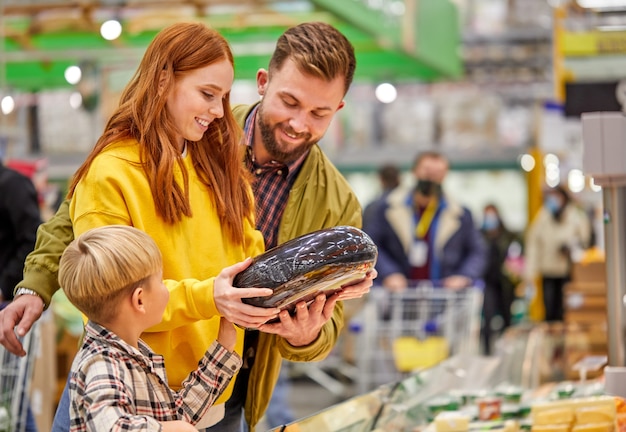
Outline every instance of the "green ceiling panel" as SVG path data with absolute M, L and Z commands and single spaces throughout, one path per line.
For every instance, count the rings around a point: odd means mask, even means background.
M 293 16 L 293 24 L 322 18 L 335 26 L 347 36 L 354 46 L 357 57 L 356 81 L 432 81 L 456 76 L 455 65 L 459 62 L 457 45 L 459 36 L 456 27 L 450 24 L 451 16 L 456 15 L 454 6 L 447 0 L 420 0 L 419 4 L 427 4 L 417 22 L 420 28 L 416 33 L 419 49 L 410 53 L 398 46 L 389 46 L 389 39 L 381 44 L 380 25 L 376 34 L 375 17 L 354 12 L 351 21 L 339 13 L 335 17 L 323 11 Z M 64 78 L 63 73 L 66 67 L 87 60 L 94 60 L 103 64 L 122 63 L 127 67 L 135 68 L 145 48 L 153 39 L 157 31 L 146 31 L 135 34 L 124 33 L 120 39 L 114 42 L 105 41 L 95 32 L 68 30 L 30 36 L 25 48 L 23 39 L 6 38 L 5 42 L 7 81 L 9 86 L 25 91 L 34 91 L 48 88 L 69 87 Z M 286 29 L 283 25 L 236 27 L 231 17 L 206 17 L 207 24 L 217 28 L 231 44 L 235 57 L 235 73 L 237 79 L 254 79 L 257 69 L 267 67 L 270 54 L 279 35 Z M 24 28 L 24 23 L 20 21 L 14 22 L 7 21 L 12 34 Z M 427 19 L 425 14 L 446 16 L 445 22 Z M 366 25 L 352 21 L 370 19 Z M 353 7 L 359 3 L 345 2 Z M 338 5 L 345 3 L 333 0 Z M 314 3 L 328 3 L 320 0 Z
M 46 50 L 63 50 L 69 47 L 73 49 L 102 49 L 108 47 L 108 42 L 95 33 L 78 32 L 68 33 L 50 33 L 43 35 L 38 35 L 32 38 L 32 43 L 35 48 Z
M 405 12 L 401 15 L 386 13 L 367 5 L 371 2 L 356 1 L 312 0 L 315 4 L 332 12 L 355 27 L 361 29 L 383 47 L 390 51 L 403 52 L 417 61 L 424 64 L 426 68 L 436 72 L 435 77 L 448 78 L 459 78 L 462 73 L 462 64 L 460 56 L 460 49 L 461 42 L 459 17 L 456 5 L 449 0 L 404 0 Z
M 417 15 L 415 24 L 416 38 L 415 44 L 419 59 L 425 63 L 431 65 L 436 69 L 452 77 L 460 77 L 462 73 L 462 64 L 460 56 L 461 40 L 458 15 L 456 6 L 447 0 L 419 0 L 420 9 Z
M 6 67 L 6 74 L 7 82 L 10 87 L 26 91 L 34 91 L 53 88 L 71 87 L 64 78 L 64 73 L 66 68 L 75 63 L 70 61 L 53 61 L 49 62 L 37 61 L 31 62 L 9 63 Z

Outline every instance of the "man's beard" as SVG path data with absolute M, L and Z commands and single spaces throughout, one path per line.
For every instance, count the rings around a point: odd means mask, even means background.
M 262 141 L 265 148 L 272 160 L 286 164 L 295 161 L 304 154 L 308 152 L 315 143 L 311 138 L 311 134 L 297 134 L 289 128 L 283 128 L 290 134 L 305 138 L 304 142 L 298 145 L 289 151 L 282 151 L 276 139 L 276 130 L 280 128 L 280 125 L 271 126 L 264 118 L 263 104 L 261 103 L 257 115 L 257 125 L 260 129 Z

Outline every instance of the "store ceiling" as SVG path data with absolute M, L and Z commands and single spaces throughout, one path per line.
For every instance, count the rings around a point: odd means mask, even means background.
M 147 45 L 158 31 L 169 24 L 180 21 L 199 20 L 219 30 L 230 42 L 236 58 L 236 77 L 250 79 L 260 67 L 266 67 L 276 39 L 287 27 L 306 21 L 326 21 L 338 27 L 354 44 L 357 55 L 356 80 L 429 81 L 457 78 L 461 72 L 458 20 L 455 5 L 449 0 L 341 0 L 282 1 L 260 0 L 86 0 L 5 0 L 0 2 L 0 25 L 5 36 L 0 52 L 0 85 L 26 91 L 69 86 L 62 75 L 68 66 L 88 61 L 104 67 L 128 66 L 134 68 Z M 113 18 L 120 19 L 124 29 L 121 37 L 114 41 L 106 41 L 99 34 L 100 23 Z

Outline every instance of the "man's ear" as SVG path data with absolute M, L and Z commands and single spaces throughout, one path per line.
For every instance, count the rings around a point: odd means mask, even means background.
M 131 305 L 132 309 L 140 313 L 145 313 L 144 296 L 145 291 L 142 285 L 133 290 L 131 297 Z
M 263 69 L 259 69 L 257 72 L 256 78 L 257 82 L 257 90 L 259 95 L 262 96 L 265 94 L 269 80 L 269 74 L 267 70 Z

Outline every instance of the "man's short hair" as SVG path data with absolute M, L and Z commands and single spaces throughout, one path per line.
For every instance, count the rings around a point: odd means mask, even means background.
M 353 46 L 344 35 L 331 25 L 321 22 L 308 22 L 289 28 L 279 38 L 269 64 L 269 70 L 270 78 L 273 70 L 280 70 L 287 59 L 292 59 L 302 72 L 330 81 L 339 76 L 343 76 L 345 85 L 344 94 L 348 91 L 353 79 L 356 66 L 356 60 Z
M 426 150 L 428 151 L 423 151 L 417 154 L 417 155 L 412 166 L 412 171 L 425 159 L 435 159 L 443 161 L 449 166 L 448 158 L 443 154 L 437 151 L 433 150 Z
M 59 268 L 59 282 L 69 300 L 90 319 L 101 324 L 108 322 L 114 317 L 119 300 L 139 286 L 149 277 L 162 271 L 162 258 L 160 250 L 152 238 L 147 233 L 130 226 L 110 225 L 92 229 L 77 237 L 66 249 L 61 258 Z

